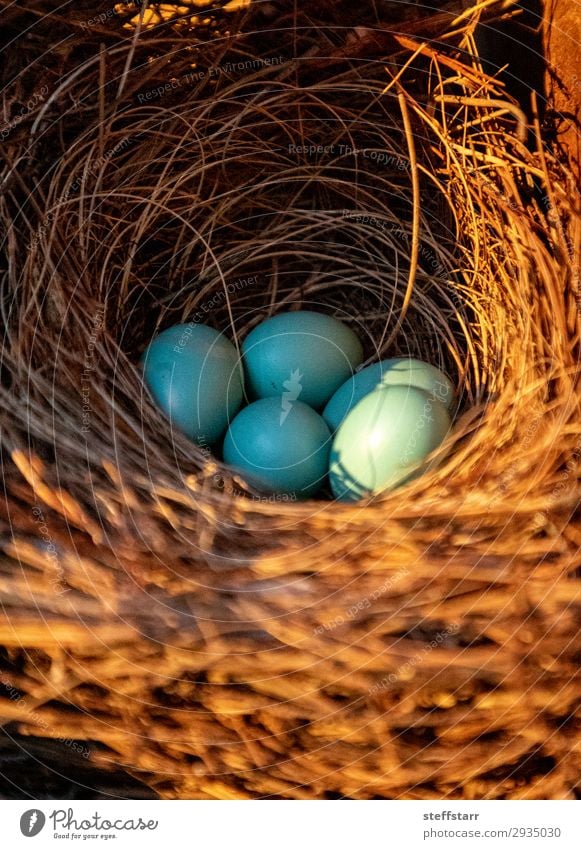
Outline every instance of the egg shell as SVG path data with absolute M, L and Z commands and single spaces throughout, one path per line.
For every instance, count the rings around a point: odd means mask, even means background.
M 362 398 L 377 388 L 396 385 L 411 386 L 423 389 L 450 409 L 454 399 L 454 388 L 449 378 L 432 364 L 411 358 L 394 358 L 380 361 L 358 372 L 339 387 L 327 404 L 322 414 L 326 422 L 332 431 L 336 430 L 349 412 Z
M 421 389 L 405 386 L 389 386 L 375 390 L 364 397 L 348 414 L 335 435 L 330 456 L 330 484 L 334 496 L 341 501 L 352 501 L 396 487 L 420 471 L 420 466 L 429 454 L 441 444 L 451 426 L 449 413 L 443 404 Z
M 316 493 L 326 480 L 331 442 L 331 434 L 322 417 L 303 402 L 284 403 L 280 397 L 258 400 L 243 409 L 230 425 L 224 443 L 223 454 L 225 462 L 240 472 L 241 476 L 257 488 L 266 492 L 293 495 L 298 499 L 308 498 Z
M 220 439 L 232 419 L 240 407 L 243 399 L 243 375 L 237 350 L 225 336 L 208 326 L 194 323 L 171 326 L 152 340 L 141 359 L 144 381 L 156 402 L 169 418 L 172 425 L 191 439 L 201 444 L 210 445 Z
M 258 325 L 245 339 L 242 346 L 247 386 L 253 397 L 262 398 L 285 395 L 292 400 L 299 400 L 319 410 L 343 382 L 350 376 L 363 359 L 362 345 L 353 331 L 341 322 L 325 314 L 309 311 L 298 311 L 276 315 Z

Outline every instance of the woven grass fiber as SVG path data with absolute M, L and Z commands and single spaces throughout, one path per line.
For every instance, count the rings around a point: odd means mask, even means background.
M 70 49 L 55 41 L 46 78 L 23 66 L 15 76 L 28 105 L 11 120 L 2 150 L 2 371 L 0 425 L 4 493 L 0 509 L 0 715 L 6 739 L 58 740 L 64 760 L 105 772 L 123 770 L 161 798 L 574 798 L 581 773 L 580 523 L 579 200 L 571 174 L 499 82 L 483 74 L 474 43 L 474 25 L 494 4 L 400 22 L 399 28 L 337 26 L 312 10 L 269 20 L 273 3 L 230 19 L 230 31 L 204 42 L 170 26 L 107 35 L 104 23 L 79 28 Z M 155 331 L 184 320 L 208 322 L 238 343 L 252 326 L 274 313 L 297 308 L 325 311 L 347 322 L 363 339 L 367 361 L 407 354 L 427 359 L 447 371 L 457 387 L 456 422 L 431 471 L 404 488 L 361 503 L 267 501 L 202 448 L 173 432 L 142 386 L 137 360 Z

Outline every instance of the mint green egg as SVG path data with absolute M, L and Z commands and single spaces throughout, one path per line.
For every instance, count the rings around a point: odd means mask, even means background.
M 397 487 L 416 474 L 429 454 L 439 446 L 451 427 L 450 416 L 445 406 L 422 389 L 406 386 L 388 386 L 370 392 L 350 410 L 335 435 L 331 449 L 329 478 L 333 495 L 340 501 L 353 501 Z
M 343 323 L 327 315 L 311 311 L 297 311 L 276 315 L 260 324 L 247 336 L 242 345 L 247 387 L 254 398 L 284 397 L 292 401 L 299 400 L 319 410 L 363 360 L 363 351 L 361 343 L 355 333 Z
M 144 353 L 141 362 L 144 380 L 154 399 L 169 419 L 172 425 L 188 437 L 202 445 L 210 445 L 220 439 L 229 423 L 240 407 L 243 399 L 243 377 L 237 349 L 224 335 L 205 325 L 189 323 L 172 326 L 154 338 Z
M 454 391 L 452 383 L 445 374 L 430 363 L 411 358 L 394 358 L 380 361 L 356 373 L 337 389 L 327 404 L 322 414 L 326 422 L 333 432 L 337 429 L 349 411 L 363 398 L 372 391 L 381 387 L 400 385 L 417 387 L 427 392 L 450 409 L 453 403 Z
M 280 397 L 261 399 L 242 409 L 232 422 L 225 437 L 223 452 L 224 461 L 240 473 L 248 482 L 264 492 L 290 495 L 300 499 L 311 497 L 318 491 L 326 480 L 331 442 L 331 434 L 322 417 L 306 404 L 296 401 L 289 404 Z

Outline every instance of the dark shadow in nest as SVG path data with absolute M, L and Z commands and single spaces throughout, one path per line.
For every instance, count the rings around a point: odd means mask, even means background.
M 12 732 L 9 725 L 0 735 L 0 799 L 95 799 L 99 800 L 132 799 L 157 799 L 157 794 L 150 788 L 119 768 L 109 772 L 89 763 L 83 757 L 82 752 L 94 747 L 92 743 L 85 740 L 69 740 L 62 742 L 44 737 L 24 736 Z

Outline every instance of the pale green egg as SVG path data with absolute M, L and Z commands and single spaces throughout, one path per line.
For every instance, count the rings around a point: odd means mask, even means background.
M 342 501 L 353 501 L 394 488 L 417 474 L 428 455 L 440 445 L 451 427 L 451 420 L 446 407 L 423 390 L 407 386 L 389 386 L 372 391 L 351 409 L 335 434 L 331 451 L 329 480 L 334 497 Z
M 299 400 L 319 410 L 343 382 L 354 373 L 355 368 L 363 361 L 363 351 L 361 343 L 353 331 L 343 323 L 325 314 L 309 311 L 297 311 L 276 315 L 260 324 L 247 336 L 242 345 L 247 387 L 254 398 L 283 397 L 291 401 Z
M 224 335 L 205 325 L 191 323 L 176 325 L 167 329 L 154 338 L 143 355 L 141 362 L 145 382 L 156 402 L 170 420 L 172 425 L 191 439 L 203 445 L 215 443 L 223 434 L 229 423 L 240 407 L 243 399 L 243 376 L 237 350 Z
M 298 499 L 308 498 L 317 492 L 326 480 L 331 442 L 331 434 L 322 417 L 303 402 L 286 403 L 279 397 L 261 399 L 244 408 L 231 423 L 225 438 L 223 451 L 224 461 L 238 471 L 250 483 L 264 492 L 292 495 Z
M 453 385 L 445 374 L 430 363 L 411 358 L 394 358 L 381 361 L 362 370 L 351 377 L 337 389 L 321 414 L 333 432 L 337 429 L 349 411 L 363 398 L 372 391 L 381 387 L 400 385 L 405 386 L 412 386 L 423 389 L 450 409 L 454 399 Z

